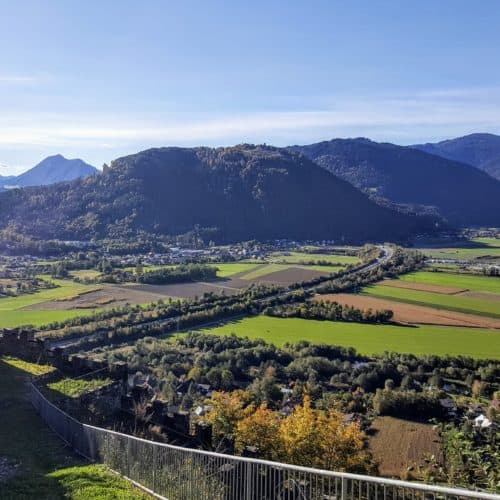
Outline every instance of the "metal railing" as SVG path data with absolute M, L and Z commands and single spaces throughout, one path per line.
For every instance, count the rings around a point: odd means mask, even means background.
M 31 402 L 48 426 L 79 454 L 94 462 L 104 463 L 116 472 L 153 492 L 158 496 L 170 500 L 375 500 L 500 499 L 499 495 L 461 489 L 456 489 L 354 474 L 335 472 L 180 447 L 151 441 L 81 423 L 65 413 L 46 399 L 32 383 L 30 389 Z

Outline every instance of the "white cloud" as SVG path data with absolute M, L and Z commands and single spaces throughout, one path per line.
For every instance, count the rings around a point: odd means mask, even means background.
M 163 116 L 106 115 L 102 113 L 88 114 L 53 114 L 34 113 L 27 115 L 12 114 L 0 116 L 0 147 L 7 148 L 60 151 L 67 148 L 84 157 L 89 153 L 103 161 L 112 159 L 107 156 L 151 147 L 166 145 L 217 145 L 241 142 L 265 142 L 278 145 L 313 142 L 334 137 L 365 136 L 378 140 L 408 143 L 444 138 L 479 131 L 500 132 L 500 88 L 459 88 L 421 90 L 409 95 L 369 97 L 330 98 L 328 106 L 321 110 L 315 109 L 300 111 L 272 111 L 244 113 L 205 114 L 179 113 Z

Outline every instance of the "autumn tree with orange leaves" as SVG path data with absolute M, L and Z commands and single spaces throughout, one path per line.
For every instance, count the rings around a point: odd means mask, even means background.
M 284 418 L 278 411 L 271 410 L 264 404 L 256 408 L 252 403 L 245 407 L 240 393 L 236 397 L 231 395 L 221 396 L 222 392 L 214 394 L 216 402 L 211 413 L 220 413 L 210 417 L 211 422 L 230 421 L 230 425 L 225 426 L 235 438 L 236 451 L 241 454 L 246 446 L 257 446 L 261 458 L 300 465 L 338 471 L 365 472 L 370 469 L 370 458 L 364 447 L 364 435 L 358 423 L 344 423 L 344 414 L 336 410 L 323 411 L 312 408 L 310 397 L 306 395 L 302 406 L 296 406 L 292 414 Z M 217 430 L 222 428 L 219 424 Z

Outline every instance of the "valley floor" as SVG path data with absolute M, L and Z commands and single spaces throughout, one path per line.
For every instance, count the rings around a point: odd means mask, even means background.
M 303 340 L 355 348 L 361 354 L 371 355 L 386 352 L 401 352 L 422 355 L 432 354 L 444 356 L 448 355 L 453 356 L 463 355 L 481 359 L 500 359 L 500 330 L 473 328 L 450 327 L 429 325 L 411 326 L 382 325 L 310 320 L 298 318 L 282 319 L 262 315 L 226 323 L 203 331 L 210 334 L 247 336 L 251 338 L 260 338 L 279 346 L 287 342 L 293 343 Z

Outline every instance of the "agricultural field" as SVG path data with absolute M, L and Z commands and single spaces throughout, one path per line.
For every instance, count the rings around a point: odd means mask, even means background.
M 437 272 L 420 271 L 403 275 L 398 280 L 413 284 L 418 283 L 450 287 L 461 290 L 484 292 L 488 292 L 500 294 L 500 278 L 494 277 Z
M 250 338 L 261 338 L 278 346 L 303 340 L 307 340 L 314 343 L 324 343 L 354 348 L 362 354 L 369 355 L 378 354 L 388 351 L 412 353 L 418 355 L 434 354 L 439 355 L 463 355 L 479 358 L 500 359 L 500 331 L 476 328 L 467 328 L 426 325 L 412 327 L 391 325 L 380 325 L 310 320 L 297 318 L 285 319 L 261 315 L 224 324 L 200 330 L 210 334 L 246 336 Z
M 392 321 L 404 324 L 420 324 L 450 326 L 458 326 L 474 328 L 495 328 L 500 329 L 500 319 L 446 310 L 425 306 L 417 305 L 361 294 L 338 293 L 318 296 L 314 300 L 330 301 L 364 310 L 391 310 L 394 314 Z
M 451 295 L 387 286 L 378 284 L 369 286 L 364 288 L 362 293 L 370 296 L 383 298 L 412 304 L 419 305 L 471 314 L 483 315 L 496 318 L 500 318 L 500 304 L 498 300 L 486 300 L 483 298 L 475 298 L 467 296 L 457 295 Z
M 468 260 L 473 260 L 477 259 L 486 260 L 495 260 L 500 259 L 500 239 L 496 238 L 477 238 L 461 244 L 460 245 L 440 248 L 419 248 L 419 250 L 430 258 L 441 259 Z
M 55 310 L 49 305 L 51 304 L 73 299 L 84 293 L 95 290 L 95 286 L 77 284 L 71 281 L 51 279 L 44 275 L 43 278 L 53 281 L 57 286 L 56 288 L 46 289 L 30 294 L 26 294 L 15 297 L 0 298 L 0 328 L 9 327 L 13 327 L 28 324 L 38 326 L 56 321 L 61 321 L 81 315 L 86 311 L 78 310 Z M 36 306 L 39 310 L 31 309 Z
M 438 309 L 495 318 L 500 318 L 500 279 L 496 277 L 490 277 L 478 275 L 441 272 L 435 272 L 423 270 L 405 275 L 396 280 L 385 280 L 377 284 L 363 288 L 362 294 L 372 297 Z
M 360 259 L 354 256 L 330 254 L 317 253 L 299 252 L 294 251 L 290 252 L 273 254 L 269 259 L 270 262 L 283 262 L 291 264 L 299 264 L 304 262 L 319 261 L 327 262 L 333 265 L 338 266 L 356 265 L 361 263 Z
M 378 467 L 379 474 L 386 477 L 422 479 L 419 469 L 428 467 L 424 457 L 434 456 L 436 463 L 443 465 L 443 453 L 440 436 L 432 425 L 428 424 L 405 420 L 388 416 L 375 418 L 369 431 L 368 447 Z

